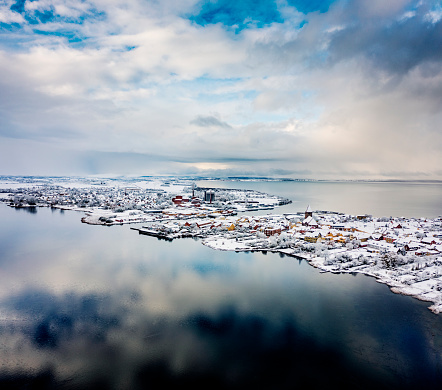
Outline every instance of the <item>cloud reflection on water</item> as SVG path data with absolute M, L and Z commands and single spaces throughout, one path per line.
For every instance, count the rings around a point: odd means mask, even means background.
M 8 361 L 6 372 L 14 372 L 18 364 L 23 370 L 17 377 L 32 377 L 34 381 L 45 377 L 52 385 L 67 384 L 82 388 L 95 381 L 105 388 L 114 388 L 117 383 L 126 388 L 136 388 L 143 385 L 164 383 L 168 384 L 189 383 L 196 385 L 207 385 L 215 383 L 224 386 L 256 385 L 260 388 L 307 381 L 318 386 L 334 383 L 347 384 L 366 376 L 363 372 L 349 370 L 349 363 L 339 350 L 330 345 L 320 343 L 300 328 L 292 312 L 281 312 L 278 319 L 271 320 L 258 312 L 245 313 L 233 305 L 216 307 L 213 314 L 202 311 L 190 312 L 183 318 L 159 317 L 143 311 L 137 303 L 121 305 L 121 301 L 116 297 L 66 294 L 61 296 L 42 291 L 24 291 L 21 295 L 12 297 L 2 304 L 17 319 L 2 328 L 2 335 L 16 341 L 7 352 L 15 358 Z M 8 376 L 3 368 L 0 381 L 7 381 Z M 316 375 L 319 366 L 323 372 L 323 376 Z M 311 366 L 312 361 L 316 361 L 317 366 Z
M 442 332 L 439 317 L 427 312 L 423 303 L 390 293 L 387 287 L 362 276 L 320 274 L 303 262 L 273 254 L 216 252 L 189 239 L 167 243 L 139 235 L 125 227 L 106 228 L 79 224 L 79 214 L 66 213 L 62 216 L 43 209 L 37 215 L 19 214 L 26 218 L 13 223 L 9 209 L 2 209 L 4 220 L 16 234 L 8 235 L 10 242 L 0 277 L 0 344 L 4 358 L 0 370 L 0 384 L 42 383 L 44 388 L 64 386 L 70 388 L 144 388 L 148 386 L 188 384 L 198 387 L 226 387 L 289 388 L 307 381 L 314 387 L 362 385 L 382 387 L 420 383 L 428 376 L 433 384 L 440 383 L 437 368 L 442 358 L 440 351 Z

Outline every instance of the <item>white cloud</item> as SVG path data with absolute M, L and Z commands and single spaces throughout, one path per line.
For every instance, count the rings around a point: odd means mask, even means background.
M 8 9 L 4 8 L 5 9 L 0 9 L 0 23 L 4 23 L 8 24 L 13 23 L 18 23 L 20 24 L 25 22 L 24 18 L 19 14 Z
M 427 13 L 426 18 L 426 19 L 430 21 L 434 24 L 438 22 L 442 19 L 442 6 L 439 6 L 439 7 L 432 10 Z
M 442 103 L 441 59 L 430 48 L 439 41 L 421 26 L 430 13 L 415 4 L 415 11 L 406 10 L 412 1 L 339 3 L 328 12 L 303 15 L 281 2 L 280 9 L 287 20 L 258 29 L 246 29 L 236 35 L 219 25 L 199 26 L 182 17 L 196 6 L 196 1 L 173 2 L 105 1 L 71 1 L 26 2 L 28 10 L 53 8 L 59 16 L 70 18 L 88 15 L 80 25 L 61 19 L 37 26 L 48 33 L 62 32 L 61 36 L 36 34 L 18 13 L 0 7 L 0 16 L 7 23 L 24 23 L 26 28 L 8 36 L 13 45 L 0 45 L 0 105 L 2 136 L 11 148 L 23 152 L 22 141 L 27 138 L 49 151 L 60 146 L 80 158 L 84 151 L 131 153 L 157 157 L 156 170 L 166 174 L 165 169 L 187 172 L 189 168 L 234 172 L 303 172 L 311 177 L 378 177 L 390 171 L 437 177 L 442 160 L 439 150 L 442 144 L 439 128 Z M 402 38 L 407 36 L 407 22 L 414 38 L 422 37 L 428 44 L 413 52 Z M 1 158 L 3 173 L 8 173 L 22 157 Z M 70 42 L 63 34 L 67 31 L 82 40 Z M 300 22 L 305 18 L 308 22 L 300 29 Z M 434 29 L 440 19 L 432 18 Z M 49 164 L 41 164 L 48 174 Z M 363 21 L 354 19 L 357 14 Z

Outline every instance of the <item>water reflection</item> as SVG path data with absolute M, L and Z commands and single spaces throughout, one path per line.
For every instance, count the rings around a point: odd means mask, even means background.
M 30 370 L 16 376 L 20 379 L 39 380 L 43 377 L 53 386 L 66 385 L 79 388 L 89 387 L 99 383 L 101 388 L 142 388 L 148 385 L 171 384 L 192 384 L 198 387 L 206 386 L 227 388 L 249 386 L 260 388 L 279 388 L 308 383 L 318 388 L 328 385 L 348 386 L 361 380 L 372 386 L 386 383 L 371 372 L 348 361 L 339 349 L 330 344 L 323 344 L 303 332 L 292 312 L 280 313 L 279 318 L 271 320 L 261 313 L 244 313 L 234 306 L 220 306 L 213 313 L 201 312 L 189 313 L 181 320 L 169 318 L 156 318 L 143 313 L 140 319 L 128 306 L 116 309 L 115 303 L 104 297 L 81 297 L 70 295 L 59 297 L 43 292 L 28 292 L 10 300 L 9 304 L 17 313 L 29 318 L 22 325 L 8 327 L 8 338 L 15 339 L 17 348 L 9 351 L 15 358 L 7 363 L 11 371 L 15 366 L 32 367 L 39 373 L 32 377 Z M 6 382 L 12 379 L 6 374 L 0 379 Z M 32 315 L 38 307 L 38 316 Z
M 386 286 L 362 276 L 320 274 L 304 262 L 270 253 L 237 253 L 214 251 L 191 239 L 169 243 L 138 235 L 126 226 L 106 228 L 81 224 L 79 213 L 58 214 L 42 208 L 36 216 L 22 213 L 18 219 L 13 210 L 3 207 L 0 211 L 7 226 L 0 226 L 0 242 L 4 248 L 0 278 L 0 343 L 2 350 L 1 387 L 70 388 L 141 388 L 188 384 L 194 387 L 237 388 L 247 386 L 258 388 L 328 387 L 357 388 L 410 388 L 416 385 L 441 385 L 442 327 L 440 317 L 429 312 L 425 303 L 391 293 Z
M 25 207 L 20 207 L 14 208 L 17 212 L 21 212 L 23 211 L 32 214 L 36 214 L 37 212 L 37 207 L 33 206 L 27 206 Z
M 308 385 L 313 388 L 322 388 L 331 386 L 367 388 L 406 388 L 417 385 L 440 383 L 422 339 L 423 335 L 419 327 L 402 328 L 396 329 L 398 339 L 393 348 L 383 351 L 385 362 L 378 358 L 369 364 L 360 360 L 340 345 L 343 340 L 334 332 L 324 340 L 304 328 L 295 311 L 278 308 L 270 319 L 261 308 L 247 312 L 233 304 L 220 305 L 209 311 L 188 312 L 183 318 L 153 315 L 140 306 L 140 298 L 122 297 L 122 301 L 131 302 L 123 305 L 116 297 L 66 294 L 56 295 L 41 291 L 28 291 L 3 302 L 3 306 L 15 320 L 2 328 L 2 339 L 15 340 L 11 349 L 5 348 L 11 358 L 4 365 L 0 381 L 6 383 L 11 380 L 11 372 L 19 365 L 25 372 L 14 374 L 19 382 L 25 379 L 31 383 L 42 380 L 49 387 L 88 388 L 99 384 L 100 388 L 142 388 L 146 386 L 190 384 L 199 388 L 205 386 L 228 388 L 251 386 L 258 388 L 282 388 Z M 389 358 L 401 363 L 404 355 L 408 364 L 396 367 Z M 389 331 L 380 327 L 381 333 Z M 333 320 L 332 316 L 323 319 Z
M 91 294 L 80 296 L 73 293 L 59 296 L 45 291 L 34 291 L 24 291 L 19 295 L 12 296 L 4 301 L 4 308 L 13 314 L 14 318 L 21 317 L 26 325 L 21 329 L 35 347 L 42 349 L 53 349 L 70 340 L 78 340 L 80 336 L 92 341 L 105 341 L 110 330 L 117 327 L 119 323 L 119 316 L 106 312 L 103 308 L 111 305 L 110 298 Z

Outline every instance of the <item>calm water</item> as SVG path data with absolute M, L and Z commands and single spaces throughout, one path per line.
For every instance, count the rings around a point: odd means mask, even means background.
M 33 213 L 0 205 L 0 388 L 148 389 L 187 385 L 197 388 L 243 388 L 247 386 L 262 389 L 322 388 L 406 388 L 442 385 L 442 316 L 430 313 L 427 303 L 391 293 L 388 287 L 364 276 L 322 274 L 304 262 L 274 254 L 221 252 L 212 250 L 191 239 L 166 242 L 138 234 L 127 226 L 102 227 L 81 224 L 81 213 L 38 209 Z
M 281 196 L 291 199 L 293 203 L 278 209 L 274 212 L 293 212 L 304 211 L 309 203 L 313 210 L 325 210 L 341 212 L 354 215 L 361 214 L 370 214 L 376 217 L 387 216 L 401 217 L 432 218 L 442 215 L 442 183 L 402 182 L 395 183 L 383 182 L 240 182 L 218 181 L 201 181 L 197 184 L 202 187 L 234 188 L 251 189 Z

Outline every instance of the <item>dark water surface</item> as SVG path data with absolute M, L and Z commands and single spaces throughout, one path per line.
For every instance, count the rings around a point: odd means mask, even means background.
M 442 316 L 433 314 L 427 308 L 428 304 L 409 297 L 394 294 L 384 285 L 364 276 L 322 274 L 304 262 L 275 254 L 222 252 L 212 250 L 191 239 L 166 242 L 138 234 L 127 226 L 106 227 L 85 225 L 80 222 L 81 213 L 37 209 L 32 213 L 0 205 L 0 388 L 131 389 L 152 389 L 188 385 L 194 388 L 253 388 L 257 389 L 352 388 L 442 388 Z

